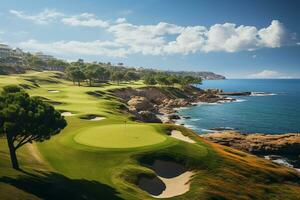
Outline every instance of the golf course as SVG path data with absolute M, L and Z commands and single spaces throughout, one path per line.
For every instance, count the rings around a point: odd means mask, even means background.
M 153 199 L 160 198 L 183 199 L 242 199 L 286 199 L 297 200 L 300 196 L 300 181 L 299 174 L 291 168 L 284 167 L 261 158 L 223 146 L 205 141 L 190 129 L 176 125 L 156 123 L 143 123 L 132 120 L 132 116 L 125 110 L 126 106 L 118 97 L 114 96 L 113 91 L 122 88 L 139 88 L 148 87 L 140 81 L 116 83 L 112 82 L 78 86 L 63 77 L 62 72 L 50 71 L 29 71 L 24 74 L 0 75 L 0 88 L 12 84 L 21 86 L 31 96 L 35 96 L 52 105 L 61 112 L 67 122 L 67 126 L 58 134 L 45 141 L 29 143 L 18 149 L 17 153 L 21 170 L 14 170 L 11 166 L 9 153 L 5 136 L 0 139 L 0 200 L 9 200 L 26 199 L 30 200 L 47 199 L 103 199 L 107 200 L 120 199 Z M 170 171 L 176 171 L 170 175 L 166 172 Z M 175 135 L 170 133 L 176 129 Z M 183 185 L 179 189 L 174 186 Z M 156 183 L 162 187 L 156 188 Z

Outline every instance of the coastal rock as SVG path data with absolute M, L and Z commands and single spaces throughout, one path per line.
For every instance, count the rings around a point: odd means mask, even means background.
M 221 90 L 209 90 L 205 91 L 192 86 L 183 90 L 178 88 L 171 87 L 169 88 L 147 87 L 137 89 L 129 88 L 125 88 L 112 91 L 115 95 L 128 105 L 129 111 L 136 116 L 138 112 L 143 111 L 148 111 L 152 112 L 156 114 L 163 114 L 168 115 L 176 112 L 176 108 L 191 106 L 196 103 L 201 102 L 205 102 L 212 103 L 219 102 L 222 100 L 226 101 L 226 97 L 220 96 L 216 94 Z M 169 121 L 173 122 L 173 119 Z
M 152 123 L 162 123 L 162 121 L 157 117 L 155 113 L 148 111 L 141 111 L 136 114 L 136 119 L 143 122 Z
M 175 114 L 170 114 L 169 116 L 168 114 L 168 119 L 172 120 L 176 120 L 181 119 L 179 115 Z
M 251 92 L 227 92 L 225 93 L 220 93 L 220 95 L 235 96 L 250 96 L 251 94 Z
M 244 151 L 250 152 L 256 154 L 266 154 L 289 155 L 300 155 L 300 133 L 291 134 L 293 133 L 287 134 L 276 134 L 278 135 L 270 134 L 242 134 L 237 132 L 231 131 L 226 132 L 205 134 L 201 136 L 213 142 L 228 146 Z
M 129 107 L 129 110 L 132 111 L 136 111 L 136 112 L 144 110 L 152 111 L 152 112 L 156 111 L 155 107 L 147 98 L 140 96 L 133 96 L 127 103 Z

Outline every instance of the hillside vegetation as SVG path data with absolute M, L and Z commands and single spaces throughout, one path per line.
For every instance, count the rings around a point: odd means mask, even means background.
M 0 138 L 0 200 L 8 200 L 27 199 L 31 200 L 42 199 L 52 200 L 65 199 L 155 199 L 137 186 L 140 176 L 155 177 L 155 172 L 147 166 L 157 160 L 173 161 L 181 164 L 195 173 L 191 180 L 190 191 L 182 195 L 171 198 L 174 199 L 209 199 L 213 200 L 226 199 L 230 200 L 235 199 L 244 200 L 249 199 L 272 199 L 277 200 L 286 199 L 297 200 L 300 196 L 300 175 L 292 169 L 283 167 L 252 155 L 206 141 L 192 131 L 181 126 L 152 123 L 139 123 L 131 120 L 131 115 L 126 112 L 125 106 L 118 98 L 113 95 L 113 90 L 130 87 L 135 88 L 147 87 L 140 81 L 115 83 L 108 82 L 100 83 L 93 87 L 73 85 L 72 81 L 65 80 L 60 72 L 37 72 L 34 71 L 19 75 L 0 75 L 0 87 L 10 84 L 17 84 L 24 88 L 30 95 L 39 97 L 52 105 L 64 115 L 68 125 L 62 132 L 45 142 L 28 144 L 17 151 L 21 171 L 13 170 L 10 165 L 9 154 L 5 138 Z M 178 130 L 196 142 L 189 143 L 170 137 L 171 130 Z M 169 90 L 163 86 L 162 89 Z M 169 91 L 173 95 L 177 94 Z

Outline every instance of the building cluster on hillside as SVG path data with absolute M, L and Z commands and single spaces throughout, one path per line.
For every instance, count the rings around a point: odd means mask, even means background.
M 25 57 L 27 53 L 26 53 L 19 48 L 15 48 L 15 49 L 12 48 L 8 45 L 4 44 L 0 44 L 0 63 L 4 64 L 13 65 L 25 65 Z M 56 59 L 53 56 L 44 54 L 42 52 L 38 52 L 32 55 L 36 56 L 39 59 L 43 61 L 48 61 L 52 59 Z
M 25 54 L 21 49 L 17 48 L 13 49 L 7 45 L 5 44 L 0 44 L 0 63 L 10 64 L 23 65 L 24 63 L 24 54 Z

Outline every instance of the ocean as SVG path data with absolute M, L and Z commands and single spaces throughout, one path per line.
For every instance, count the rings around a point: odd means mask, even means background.
M 253 95 L 249 96 L 231 97 L 233 98 L 237 98 L 237 102 L 217 103 L 205 103 L 194 106 L 181 109 L 177 112 L 182 116 L 190 117 L 190 119 L 181 119 L 176 123 L 183 124 L 200 134 L 210 132 L 217 128 L 223 128 L 234 129 L 244 133 L 268 133 L 272 134 L 289 133 L 300 133 L 300 79 L 229 79 L 227 80 L 205 80 L 202 85 L 197 86 L 203 89 L 210 88 L 217 88 L 221 89 L 225 92 L 242 92 L 246 91 L 253 92 Z

